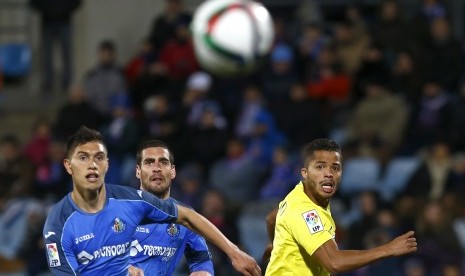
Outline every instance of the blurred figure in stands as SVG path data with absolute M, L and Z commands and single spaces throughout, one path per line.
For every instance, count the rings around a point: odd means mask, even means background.
M 116 55 L 116 46 L 111 40 L 104 40 L 99 45 L 97 54 L 98 56 L 97 63 L 94 68 L 90 69 L 86 74 L 84 78 L 84 84 L 86 95 L 94 109 L 98 111 L 106 118 L 111 117 L 110 102 L 112 97 L 117 94 L 126 92 L 126 84 L 122 68 L 117 64 Z
M 73 72 L 72 53 L 72 40 L 73 36 L 72 23 L 72 16 L 81 4 L 82 0 L 69 0 L 65 1 L 55 0 L 29 0 L 30 5 L 40 13 L 41 19 L 41 29 L 42 55 L 43 59 L 42 64 L 42 71 L 43 75 L 42 86 L 43 92 L 49 93 L 54 84 L 54 77 L 55 73 L 53 67 L 54 50 L 56 46 L 55 43 L 58 39 L 60 45 L 62 66 L 61 87 L 63 90 L 67 89 L 71 82 Z
M 99 128 L 102 123 L 103 118 L 100 115 L 89 102 L 89 100 L 86 95 L 83 84 L 75 84 L 70 86 L 68 93 L 68 101 L 59 109 L 56 121 L 53 127 L 53 134 L 64 139 L 72 134 L 79 129 L 82 125 L 92 128 Z

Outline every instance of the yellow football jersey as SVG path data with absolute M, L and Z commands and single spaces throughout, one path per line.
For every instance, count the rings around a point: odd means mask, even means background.
M 336 226 L 330 212 L 329 206 L 325 209 L 312 202 L 304 192 L 303 182 L 300 182 L 286 197 L 279 205 L 279 210 L 276 219 L 275 236 L 273 244 L 273 248 L 270 261 L 267 267 L 265 275 L 269 276 L 274 275 L 280 276 L 287 275 L 312 275 L 319 276 L 330 275 L 328 271 L 315 260 L 311 256 L 322 244 L 335 237 Z

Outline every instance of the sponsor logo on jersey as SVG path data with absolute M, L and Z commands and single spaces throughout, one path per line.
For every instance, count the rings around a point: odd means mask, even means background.
M 179 225 L 177 225 L 173 223 L 169 225 L 168 225 L 166 230 L 169 236 L 174 237 L 178 236 L 180 232 L 180 230 Z
M 163 261 L 167 261 L 172 258 L 175 255 L 177 248 L 175 247 L 157 246 L 151 245 L 144 245 L 143 248 L 143 255 L 148 256 L 160 256 Z
M 78 260 L 81 264 L 87 264 L 92 260 L 104 257 L 112 257 L 122 255 L 126 253 L 130 248 L 130 242 L 127 242 L 127 243 L 115 245 L 108 246 L 104 246 L 93 252 L 92 254 L 85 251 L 81 251 L 81 252 L 77 254 Z
M 53 235 L 56 235 L 56 233 L 51 231 L 49 231 L 44 235 L 45 239 L 46 239 Z
M 140 253 L 145 256 L 149 256 L 151 257 L 156 256 L 160 256 L 163 262 L 164 261 L 169 261 L 175 254 L 178 248 L 174 247 L 170 247 L 153 245 L 141 245 L 138 240 L 134 240 L 131 242 L 130 255 L 132 258 Z
M 49 262 L 49 267 L 56 267 L 61 266 L 61 264 L 57 246 L 56 243 L 49 243 L 51 244 L 46 244 L 47 253 Z
M 137 255 L 138 253 L 143 251 L 143 249 L 138 240 L 134 240 L 131 242 L 130 255 L 132 257 L 133 257 Z
M 319 216 L 316 210 L 310 210 L 310 211 L 303 213 L 302 216 L 305 221 L 305 222 L 311 233 L 312 234 L 323 231 L 324 229 L 323 225 Z
M 79 244 L 81 242 L 92 239 L 93 237 L 94 239 L 94 234 L 92 233 L 88 234 L 86 234 L 75 239 L 75 244 Z
M 149 234 L 150 233 L 150 229 L 147 227 L 138 226 L 136 229 L 136 232 L 145 233 Z
M 115 218 L 112 228 L 114 232 L 119 233 L 123 232 L 125 230 L 126 226 L 125 222 L 121 219 L 119 218 Z
M 138 190 L 137 192 L 140 197 L 142 198 L 142 190 Z

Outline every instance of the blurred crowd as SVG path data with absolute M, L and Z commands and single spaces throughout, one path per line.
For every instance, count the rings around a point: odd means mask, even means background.
M 247 77 L 219 78 L 203 70 L 195 58 L 189 29 L 192 13 L 185 9 L 181 0 L 165 0 L 165 9 L 156 18 L 131 59 L 122 63 L 116 60 L 118 45 L 104 38 L 98 46 L 95 67 L 90 68 L 82 79 L 72 82 L 68 89 L 68 100 L 53 119 L 38 117 L 28 141 L 23 144 L 13 132 L 0 138 L 0 272 L 27 271 L 31 276 L 47 269 L 41 234 L 44 216 L 51 205 L 69 192 L 71 183 L 62 163 L 66 138 L 82 124 L 100 130 L 108 146 L 110 167 L 106 180 L 108 184 L 138 187 L 135 171 L 136 146 L 146 138 L 165 140 L 173 149 L 177 174 L 171 196 L 191 206 L 209 219 L 231 239 L 260 261 L 266 242 L 265 216 L 300 180 L 300 149 L 314 138 L 329 137 L 341 144 L 344 154 L 344 171 L 340 190 L 330 205 L 338 228 L 336 238 L 341 248 L 362 249 L 379 245 L 407 230 L 415 230 L 420 249 L 415 255 L 382 261 L 345 275 L 465 276 L 465 114 L 465 43 L 454 36 L 449 6 L 438 0 L 422 0 L 414 11 L 405 12 L 397 0 L 384 0 L 375 5 L 348 5 L 322 9 L 312 0 L 288 9 L 269 7 L 274 18 L 275 42 L 270 55 L 259 71 Z M 212 247 L 217 275 L 234 275 L 226 257 Z

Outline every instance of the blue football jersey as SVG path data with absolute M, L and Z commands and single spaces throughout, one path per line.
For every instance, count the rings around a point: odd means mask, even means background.
M 70 194 L 65 197 L 52 208 L 45 223 L 43 233 L 45 240 L 48 262 L 51 272 L 55 275 L 127 275 L 129 263 L 131 243 L 137 228 L 142 220 L 149 219 L 154 222 L 170 223 L 175 221 L 177 217 L 177 208 L 173 201 L 163 201 L 149 193 L 131 188 L 114 185 L 106 185 L 107 198 L 104 208 L 97 213 L 87 213 L 77 207 L 72 200 Z
M 170 275 L 173 273 L 184 254 L 188 265 L 190 272 L 199 271 L 207 271 L 214 275 L 214 271 L 210 253 L 207 246 L 205 239 L 184 226 L 171 223 L 156 224 L 152 223 L 139 225 L 136 230 L 130 254 L 131 258 L 130 263 L 135 266 L 140 268 L 144 271 L 145 275 Z M 168 201 L 178 204 L 180 204 L 171 197 Z

